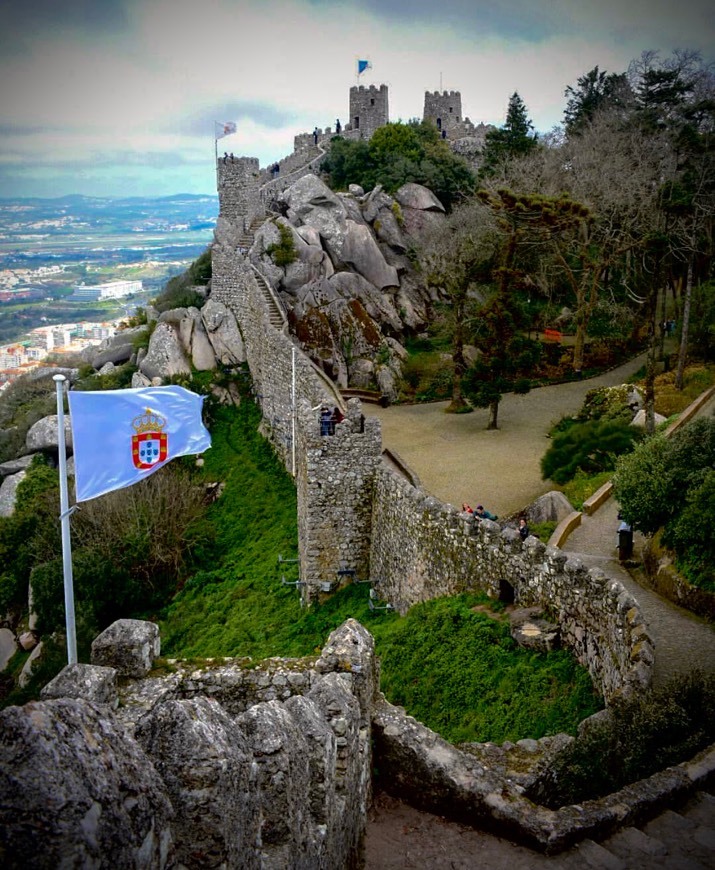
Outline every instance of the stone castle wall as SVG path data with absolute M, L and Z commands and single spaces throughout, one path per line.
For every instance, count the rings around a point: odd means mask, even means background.
M 240 326 L 255 390 L 263 415 L 265 431 L 289 471 L 295 475 L 298 501 L 299 552 L 301 571 L 301 597 L 306 603 L 318 600 L 325 585 L 334 586 L 339 571 L 352 570 L 362 578 L 368 575 L 374 474 L 381 454 L 379 421 L 364 419 L 356 399 L 348 403 L 345 421 L 337 426 L 334 435 L 320 436 L 320 406 L 342 405 L 342 399 L 290 337 L 270 325 L 265 299 L 246 260 L 219 237 L 212 251 L 212 295 L 232 310 Z M 294 373 L 295 377 L 295 409 L 293 402 Z
M 132 657 L 128 644 L 142 645 L 153 624 L 124 619 L 109 628 L 117 655 L 105 644 L 100 665 L 69 665 L 42 691 L 44 700 L 0 712 L 0 729 L 11 738 L 0 745 L 0 767 L 13 775 L 0 778 L 0 850 L 5 866 L 152 867 L 309 868 L 325 870 L 361 867 L 362 845 L 370 800 L 372 767 L 371 718 L 379 686 L 373 639 L 363 627 L 351 620 L 332 633 L 320 657 L 304 660 L 271 660 L 254 668 L 242 661 L 168 662 L 163 673 L 149 673 L 154 657 L 150 657 L 143 674 L 125 666 Z
M 437 91 L 433 92 L 425 92 L 423 119 L 437 123 L 440 130 L 450 130 L 456 128 L 463 120 L 462 112 L 461 95 L 459 91 Z
M 515 529 L 501 529 L 497 523 L 478 520 L 424 493 L 383 465 L 377 472 L 374 492 L 370 562 L 373 581 L 380 597 L 404 613 L 411 605 L 437 597 L 479 590 L 493 597 L 509 597 L 522 606 L 546 607 L 560 625 L 562 642 L 572 650 L 578 661 L 586 667 L 607 700 L 620 692 L 649 687 L 654 659 L 653 644 L 636 601 L 618 582 L 608 580 L 599 569 L 588 569 L 556 548 L 547 548 L 533 536 L 523 543 Z
M 247 229 L 255 218 L 262 214 L 261 198 L 259 192 L 261 181 L 261 175 L 258 158 L 240 157 L 232 159 L 220 158 L 217 165 L 218 171 L 219 215 L 242 229 Z
M 383 84 L 378 87 L 372 86 L 354 86 L 350 88 L 349 112 L 350 110 L 349 128 L 363 139 L 369 139 L 379 127 L 386 125 L 389 121 L 388 86 Z
M 548 607 L 559 620 L 563 639 L 589 671 L 607 699 L 628 687 L 649 685 L 654 652 L 637 605 L 623 588 L 574 562 L 559 551 L 546 551 L 535 538 L 524 547 L 516 534 L 488 522 L 477 526 L 454 509 L 425 494 L 382 466 L 379 422 L 363 417 L 357 400 L 351 400 L 346 419 L 331 436 L 321 436 L 319 425 L 320 405 L 343 404 L 339 394 L 288 336 L 270 324 L 267 301 L 247 260 L 237 250 L 235 234 L 264 212 L 271 185 L 284 185 L 304 174 L 323 151 L 323 144 L 306 147 L 281 163 L 280 175 L 271 181 L 250 158 L 219 164 L 220 219 L 213 254 L 212 295 L 232 309 L 240 326 L 266 432 L 297 483 L 301 596 L 305 603 L 319 601 L 351 572 L 359 579 L 372 581 L 382 598 L 403 612 L 415 602 L 474 588 L 496 597 L 509 593 L 519 604 Z M 369 124 L 387 121 L 387 87 L 351 87 L 351 114 L 365 112 L 359 128 L 362 134 L 372 129 Z M 459 109 L 455 129 L 464 125 L 458 91 L 426 95 L 425 110 Z M 244 198 L 236 193 L 241 184 L 247 185 Z

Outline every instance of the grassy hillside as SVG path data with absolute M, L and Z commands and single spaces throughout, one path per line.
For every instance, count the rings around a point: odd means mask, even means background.
M 159 616 L 163 654 L 169 657 L 252 656 L 302 656 L 320 651 L 331 631 L 352 615 L 373 633 L 382 663 L 382 685 L 387 697 L 453 741 L 517 739 L 576 729 L 577 722 L 600 707 L 587 674 L 566 651 L 543 655 L 520 650 L 514 643 L 499 605 L 481 596 L 464 595 L 415 606 L 406 617 L 369 611 L 367 585 L 349 585 L 319 607 L 302 609 L 296 589 L 280 585 L 282 572 L 290 581 L 298 577 L 293 565 L 278 566 L 278 554 L 291 559 L 297 552 L 296 503 L 293 483 L 257 431 L 260 417 L 257 408 L 246 400 L 238 409 L 220 410 L 212 432 L 213 448 L 205 455 L 207 480 L 225 480 L 225 490 L 205 517 L 207 543 L 194 555 L 202 565 Z

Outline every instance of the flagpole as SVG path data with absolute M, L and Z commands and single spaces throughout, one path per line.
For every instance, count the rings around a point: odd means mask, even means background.
M 292 349 L 292 412 L 292 468 L 293 476 L 296 477 L 296 390 L 296 349 L 294 345 Z
M 218 122 L 214 121 L 214 134 L 215 156 L 215 169 L 217 182 L 217 191 L 219 187 L 218 154 L 217 147 L 216 126 Z
M 62 544 L 67 645 L 68 664 L 77 663 L 77 655 L 74 602 L 71 545 L 69 520 L 70 514 L 67 481 L 66 451 L 64 417 L 64 391 L 63 384 L 66 379 L 64 375 L 59 374 L 52 377 L 56 384 L 57 415 L 58 421 L 58 445 L 59 467 L 61 536 Z

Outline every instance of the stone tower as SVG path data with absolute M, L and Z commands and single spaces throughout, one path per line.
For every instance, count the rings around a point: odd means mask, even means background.
M 461 101 L 461 93 L 457 91 L 432 92 L 425 92 L 425 96 L 423 120 L 435 123 L 439 132 L 452 130 L 460 125 L 463 121 Z
M 387 124 L 389 120 L 388 99 L 388 85 L 382 84 L 378 88 L 372 85 L 368 87 L 364 86 L 354 86 L 350 88 L 350 123 L 352 130 L 357 132 L 360 139 L 369 139 L 378 128 Z

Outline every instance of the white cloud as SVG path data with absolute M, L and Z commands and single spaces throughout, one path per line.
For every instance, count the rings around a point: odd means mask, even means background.
M 347 119 L 349 87 L 354 84 L 356 58 L 371 58 L 374 69 L 361 78 L 362 83 L 388 83 L 392 119 L 422 116 L 424 90 L 460 89 L 464 112 L 475 122 L 502 123 L 510 94 L 518 89 L 538 129 L 548 129 L 562 117 L 564 88 L 595 65 L 618 73 L 645 48 L 710 47 L 713 42 L 713 22 L 701 0 L 684 0 L 674 13 L 668 0 L 603 0 L 599 3 L 569 0 L 504 0 L 498 7 L 475 0 L 444 0 L 439 8 L 431 3 L 395 4 L 289 0 L 123 0 L 124 15 L 109 16 L 89 32 L 67 26 L 47 32 L 23 28 L 24 52 L 0 54 L 0 75 L 5 83 L 0 128 L 38 126 L 45 129 L 6 140 L 8 159 L 18 169 L 26 160 L 23 183 L 43 166 L 56 166 L 56 190 L 72 192 L 73 173 L 63 174 L 62 165 L 85 165 L 94 180 L 105 171 L 104 187 L 111 188 L 113 170 L 105 156 L 125 154 L 124 163 L 148 166 L 141 184 L 163 186 L 184 167 L 187 190 L 204 183 L 209 193 L 213 186 L 212 120 L 238 120 L 239 129 L 231 144 L 222 139 L 221 149 L 259 157 L 264 164 L 290 152 L 294 134 Z M 2 173 L 0 196 L 13 180 Z M 200 118 L 206 125 L 204 136 L 197 132 Z M 42 170 L 43 185 L 53 174 Z M 235 107 L 238 117 L 224 114 Z

